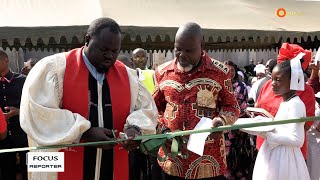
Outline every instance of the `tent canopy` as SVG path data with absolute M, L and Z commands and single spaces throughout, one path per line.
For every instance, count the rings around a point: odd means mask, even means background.
M 122 26 L 123 36 L 123 43 L 129 50 L 131 46 L 139 44 L 152 47 L 157 46 L 161 49 L 171 47 L 177 28 L 184 23 L 194 21 L 204 28 L 205 40 L 207 44 L 213 47 L 223 45 L 227 46 L 232 42 L 229 46 L 235 48 L 239 47 L 264 46 L 271 47 L 288 40 L 299 43 L 318 43 L 320 38 L 320 25 L 318 12 L 320 8 L 320 1 L 291 1 L 281 0 L 277 1 L 259 0 L 237 0 L 221 1 L 203 0 L 199 1 L 195 0 L 115 0 L 45 0 L 0 0 L 0 45 L 7 47 L 51 46 L 69 48 L 83 43 L 87 28 L 91 21 L 100 17 L 109 17 L 114 19 Z

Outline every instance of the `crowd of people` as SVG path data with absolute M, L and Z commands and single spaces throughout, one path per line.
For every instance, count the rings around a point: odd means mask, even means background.
M 109 18 L 100 18 L 93 21 L 87 30 L 84 47 L 46 57 L 41 60 L 29 59 L 20 73 L 12 72 L 8 65 L 9 59 L 5 52 L 0 50 L 0 137 L 0 149 L 15 148 L 30 146 L 40 146 L 86 142 L 107 141 L 118 137 L 119 132 L 125 133 L 128 138 L 123 144 L 64 148 L 44 151 L 65 152 L 65 172 L 27 172 L 26 159 L 26 152 L 0 153 L 0 180 L 28 179 L 55 180 L 87 180 L 110 179 L 121 180 L 125 179 L 136 180 L 173 180 L 192 179 L 215 180 L 223 179 L 238 180 L 261 180 L 316 180 L 320 179 L 320 172 L 318 168 L 320 164 L 320 126 L 319 121 L 278 125 L 270 132 L 261 132 L 258 137 L 239 130 L 211 133 L 206 140 L 202 156 L 182 148 L 182 153 L 187 153 L 188 157 L 178 156 L 172 153 L 170 139 L 159 150 L 157 156 L 147 153 L 142 153 L 139 146 L 145 141 L 137 141 L 133 139 L 139 135 L 158 134 L 188 130 L 193 130 L 202 117 L 212 119 L 212 127 L 234 124 L 238 118 L 251 118 L 246 107 L 263 108 L 275 117 L 273 121 L 316 116 L 320 115 L 320 99 L 319 64 L 313 60 L 311 52 L 295 44 L 283 43 L 278 55 L 264 64 L 263 60 L 255 65 L 252 59 L 247 67 L 240 67 L 231 60 L 218 61 L 208 55 L 205 50 L 202 28 L 197 23 L 187 23 L 181 26 L 176 33 L 174 45 L 175 59 L 158 66 L 153 70 L 147 67 L 148 57 L 144 49 L 138 48 L 133 51 L 131 57 L 119 56 L 121 45 L 121 28 L 115 21 Z
M 0 84 L 1 88 L 0 93 L 0 105 L 1 109 L 0 114 L 1 128 L 0 135 L 1 133 L 0 149 L 15 148 L 20 148 L 28 146 L 27 135 L 22 129 L 19 122 L 19 111 L 22 92 L 23 87 L 26 77 L 33 66 L 37 63 L 38 59 L 28 59 L 25 63 L 20 73 L 13 72 L 9 67 L 9 62 L 8 55 L 2 50 L 0 50 Z M 25 152 L 13 153 L 8 153 L 0 154 L 0 179 L 3 180 L 20 179 L 27 180 L 26 151 Z

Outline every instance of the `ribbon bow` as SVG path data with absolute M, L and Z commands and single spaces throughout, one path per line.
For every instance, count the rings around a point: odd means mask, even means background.
M 186 150 L 186 154 L 183 154 L 182 149 L 187 149 L 187 145 L 188 139 L 184 136 L 175 136 L 171 133 L 167 133 L 167 136 L 163 138 L 151 139 L 145 141 L 140 144 L 140 149 L 143 153 L 156 156 L 160 162 L 162 162 L 166 160 L 168 156 L 168 152 L 166 147 L 166 143 L 171 140 L 171 147 L 170 156 L 179 156 L 184 159 L 187 159 L 189 156 L 188 150 Z M 164 152 L 165 156 L 161 157 L 158 153 L 158 152 L 161 147 Z M 178 130 L 174 132 L 178 132 L 181 130 Z
M 294 58 L 290 61 L 291 71 L 290 89 L 291 90 L 295 90 L 304 91 L 305 82 L 304 80 L 304 76 L 301 65 L 300 59 L 305 56 L 305 53 L 300 52 L 295 58 Z

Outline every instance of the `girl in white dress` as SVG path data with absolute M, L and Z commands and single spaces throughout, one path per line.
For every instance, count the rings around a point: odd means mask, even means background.
M 259 152 L 256 161 L 253 174 L 253 180 L 308 180 L 310 179 L 307 167 L 300 148 L 302 147 L 304 140 L 304 123 L 289 123 L 291 124 L 276 125 L 274 130 L 271 132 L 263 133 L 262 135 L 265 139 Z M 301 72 L 299 71 L 294 71 L 298 69 L 290 64 L 290 61 L 285 61 L 273 68 L 272 77 L 272 87 L 275 94 L 282 96 L 283 100 L 279 108 L 274 120 L 279 120 L 292 119 L 306 117 L 306 109 L 304 104 L 299 97 L 295 95 L 295 90 L 302 90 L 303 83 L 301 83 L 303 76 L 297 76 L 297 72 L 302 73 L 301 66 L 300 67 Z M 300 65 L 300 59 L 299 57 L 298 62 Z

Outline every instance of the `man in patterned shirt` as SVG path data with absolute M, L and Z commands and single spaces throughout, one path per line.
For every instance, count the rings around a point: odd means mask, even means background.
M 176 35 L 175 42 L 175 59 L 158 67 L 156 71 L 156 77 L 157 85 L 153 96 L 160 114 L 158 121 L 158 133 L 164 133 L 168 131 L 185 130 L 192 130 L 203 116 L 212 119 L 213 127 L 225 124 L 233 124 L 239 115 L 239 109 L 238 104 L 232 92 L 233 91 L 230 77 L 229 68 L 220 62 L 210 58 L 204 50 L 203 34 L 200 26 L 195 23 L 188 23 L 179 28 Z M 224 179 L 223 175 L 227 166 L 224 139 L 222 133 L 212 133 L 206 140 L 203 156 L 200 156 L 190 151 L 187 159 L 170 156 L 170 150 L 167 157 L 163 162 L 159 162 L 162 169 L 165 180 L 180 179 Z M 161 147 L 159 151 L 160 157 L 164 158 L 165 155 Z

